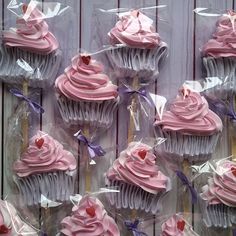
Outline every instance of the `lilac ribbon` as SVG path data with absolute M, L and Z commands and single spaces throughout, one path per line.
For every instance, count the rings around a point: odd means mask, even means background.
M 236 236 L 236 229 L 234 229 L 232 233 L 233 233 L 233 236 Z
M 138 226 L 140 222 L 137 218 L 134 222 L 130 221 L 131 220 L 126 220 L 124 223 L 128 230 L 128 231 L 132 231 L 133 235 L 136 236 L 148 236 L 147 234 L 139 230 L 138 231 Z
M 20 90 L 16 89 L 10 89 L 10 92 L 17 97 L 22 99 L 28 103 L 33 109 L 36 113 L 44 113 L 44 111 L 43 107 L 39 105 L 39 104 L 35 102 L 30 100 L 29 98 L 24 95 L 23 94 Z
M 88 151 L 91 158 L 94 158 L 96 156 L 104 156 L 106 153 L 100 145 L 97 145 L 89 141 L 88 140 L 82 133 L 81 131 L 78 131 L 74 136 L 81 142 L 85 144 L 86 146 L 87 144 Z
M 150 98 L 148 98 L 147 91 L 146 92 L 145 88 L 141 88 L 138 90 L 134 90 L 125 86 L 126 87 L 123 87 L 119 88 L 119 92 L 122 94 L 136 94 L 142 97 L 149 105 L 151 107 L 155 106 Z
M 230 104 L 227 104 L 220 99 L 216 98 L 215 99 L 207 96 L 205 95 L 206 98 L 209 104 L 210 109 L 212 110 L 222 118 L 225 116 L 227 116 L 232 120 L 236 121 L 236 113 L 234 108 L 234 104 L 233 99 L 234 101 L 234 96 L 231 97 L 229 103 Z
M 197 193 L 195 189 L 190 182 L 186 176 L 182 171 L 177 170 L 176 173 L 177 175 L 184 185 L 185 185 L 189 188 L 192 198 L 192 202 L 194 205 L 197 201 Z

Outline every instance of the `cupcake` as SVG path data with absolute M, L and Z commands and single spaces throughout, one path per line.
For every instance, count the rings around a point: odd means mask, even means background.
M 170 179 L 161 172 L 158 167 L 155 163 L 156 157 L 152 152 L 152 148 L 150 146 L 137 142 L 133 142 L 129 144 L 127 149 L 121 152 L 119 158 L 115 160 L 112 166 L 105 175 L 107 187 L 118 190 L 118 192 L 107 193 L 107 196 L 110 203 L 117 208 L 127 208 L 139 210 L 143 210 L 155 214 L 160 211 L 160 206 L 159 201 L 171 188 Z
M 0 79 L 7 83 L 21 83 L 25 80 L 28 81 L 29 86 L 36 87 L 45 87 L 48 85 L 52 85 L 60 65 L 61 59 L 61 53 L 58 49 L 59 45 L 57 40 L 53 34 L 49 30 L 48 24 L 46 23 L 44 14 L 37 8 L 34 1 L 31 2 L 28 7 L 24 4 L 23 11 L 24 13 L 22 17 L 17 19 L 17 28 L 11 28 L 3 33 L 3 40 L 0 48 L 1 52 L 0 63 Z
M 191 162 L 201 161 L 205 161 L 209 159 L 214 151 L 223 127 L 221 119 L 212 111 L 209 108 L 206 99 L 198 93 L 186 89 L 185 92 L 179 94 L 171 103 L 166 111 L 164 111 L 162 117 L 157 116 L 154 125 L 155 134 L 157 138 L 160 137 L 167 139 L 161 145 L 161 150 L 167 153 L 175 159 L 180 160 L 186 159 Z
M 96 198 L 88 196 L 86 196 L 81 199 L 79 203 L 72 208 L 72 214 L 63 219 L 61 223 L 62 227 L 61 231 L 63 235 L 68 236 L 107 236 L 120 236 L 120 233 L 118 227 L 113 219 L 109 216 L 104 208 L 103 204 Z
M 216 87 L 219 91 L 222 87 L 225 90 L 232 90 L 232 88 L 235 88 L 236 64 L 236 48 L 235 44 L 236 40 L 235 28 L 236 24 L 234 19 L 236 14 L 231 11 L 228 16 L 224 15 L 218 21 L 216 26 L 217 28 L 214 34 L 213 33 L 213 38 L 208 41 L 202 48 L 203 60 L 203 64 L 206 70 L 207 77 L 217 77 L 221 79 L 224 85 Z
M 95 127 L 108 127 L 112 124 L 114 113 L 118 105 L 119 99 L 117 88 L 117 86 L 112 84 L 108 76 L 103 73 L 103 65 L 90 57 L 90 56 L 81 54 L 74 57 L 70 66 L 65 69 L 65 72 L 56 79 L 55 84 L 57 100 L 61 116 L 65 122 L 72 124 L 77 124 L 84 125 L 88 124 Z
M 13 170 L 15 174 L 14 179 L 26 205 L 35 205 L 41 203 L 41 195 L 53 201 L 63 201 L 68 200 L 70 195 L 74 194 L 74 186 L 77 163 L 75 157 L 68 151 L 66 151 L 60 143 L 44 132 L 38 131 L 38 133 L 29 140 L 29 145 L 27 149 L 18 160 L 13 163 Z
M 212 177 L 208 179 L 208 184 L 202 187 L 202 192 L 200 195 L 202 200 L 202 204 L 203 217 L 205 224 L 209 227 L 213 226 L 216 227 L 228 228 L 236 224 L 236 196 L 235 198 L 236 192 L 236 163 L 228 160 L 222 160 L 217 167 Z
M 0 200 L 0 235 L 5 236 L 22 236 L 26 235 L 33 236 L 37 236 L 38 234 L 35 229 L 34 229 L 23 221 L 21 219 L 16 210 L 9 202 Z
M 197 233 L 193 231 L 192 226 L 187 223 L 181 214 L 175 214 L 162 224 L 161 229 L 162 227 L 162 231 L 160 236 L 199 236 Z
M 131 11 L 119 14 L 119 20 L 116 24 L 114 28 L 108 33 L 109 39 L 114 48 L 108 51 L 108 56 L 112 65 L 116 71 L 121 73 L 117 76 L 133 78 L 138 75 L 141 83 L 149 83 L 153 79 L 157 78 L 159 71 L 159 65 L 162 60 L 167 56 L 167 44 L 161 40 L 159 35 L 156 31 L 153 25 L 153 20 L 148 17 L 141 12 L 137 10 L 131 10 Z

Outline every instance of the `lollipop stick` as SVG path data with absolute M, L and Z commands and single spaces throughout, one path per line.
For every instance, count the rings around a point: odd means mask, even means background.
M 184 194 L 183 199 L 183 204 L 184 216 L 187 221 L 190 222 L 190 219 L 187 218 L 190 218 L 190 214 L 188 214 L 192 211 L 191 206 L 191 202 L 189 198 L 189 194 L 185 193 L 187 194 Z M 188 160 L 184 160 L 183 163 L 183 172 L 188 178 L 191 174 L 191 171 L 190 164 Z
M 85 192 L 90 192 L 91 190 L 91 171 L 90 166 L 89 162 L 90 164 L 90 159 L 88 151 L 86 146 L 84 146 L 84 153 L 86 161 L 85 164 L 86 162 L 85 178 Z M 85 137 L 89 138 L 89 133 L 90 135 L 89 129 L 89 128 L 90 127 L 86 126 L 85 125 L 84 132 Z
M 28 118 L 27 111 L 25 111 L 23 115 L 21 126 L 22 130 L 22 136 L 23 140 L 21 149 L 23 153 L 25 151 L 28 146 L 29 135 L 28 128 L 29 130 Z M 22 91 L 23 89 L 23 94 L 24 96 L 28 96 L 28 83 L 29 82 L 25 81 L 23 83 Z
M 134 117 L 137 112 L 138 107 L 137 104 L 137 98 L 136 94 L 133 94 L 131 101 L 130 110 L 129 124 L 128 133 L 128 143 L 132 142 L 133 140 L 135 129 L 135 117 Z M 137 90 L 138 88 L 138 76 L 134 77 L 132 85 L 132 88 Z M 136 218 L 137 214 L 136 210 L 134 208 L 131 212 L 131 218 L 134 219 Z
M 132 96 L 130 108 L 129 126 L 128 131 L 128 143 L 132 142 L 133 140 L 135 128 L 135 114 L 137 113 L 138 109 L 137 98 L 136 94 L 133 94 Z M 138 78 L 137 76 L 133 78 L 132 88 L 136 90 L 137 90 L 139 85 L 138 84 Z

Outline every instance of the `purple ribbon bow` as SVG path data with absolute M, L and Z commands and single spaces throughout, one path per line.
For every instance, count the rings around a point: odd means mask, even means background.
M 152 107 L 155 106 L 152 101 L 148 96 L 147 91 L 146 92 L 145 88 L 141 88 L 138 90 L 134 90 L 125 86 L 126 87 L 123 87 L 119 88 L 119 92 L 122 94 L 137 94 L 143 98 L 149 105 L 150 106 Z
M 137 218 L 134 222 L 130 221 L 131 220 L 126 220 L 124 223 L 128 230 L 128 231 L 132 231 L 133 235 L 136 236 L 148 236 L 147 234 L 143 232 L 138 230 L 138 226 L 140 222 Z
M 10 89 L 10 92 L 17 97 L 22 99 L 28 103 L 33 110 L 37 113 L 44 113 L 44 111 L 43 107 L 39 105 L 39 104 L 35 102 L 30 100 L 29 98 L 24 95 L 23 94 L 20 90 L 16 89 Z
M 94 158 L 96 156 L 104 156 L 106 153 L 100 145 L 97 145 L 89 141 L 88 140 L 82 133 L 81 130 L 77 132 L 74 136 L 81 142 L 83 142 L 86 146 L 87 144 L 88 151 L 91 158 Z
M 176 173 L 177 175 L 184 185 L 185 185 L 189 188 L 192 198 L 192 202 L 194 205 L 197 201 L 197 193 L 195 189 L 190 182 L 186 176 L 182 171 L 177 170 Z

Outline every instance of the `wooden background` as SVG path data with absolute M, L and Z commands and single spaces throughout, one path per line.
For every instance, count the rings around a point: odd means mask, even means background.
M 99 3 L 104 9 L 115 8 L 135 8 L 166 4 L 168 6 L 169 18 L 168 22 L 169 32 L 164 27 L 159 26 L 158 30 L 162 38 L 170 46 L 169 51 L 169 56 L 164 65 L 161 71 L 159 79 L 150 90 L 151 91 L 170 98 L 175 96 L 180 85 L 186 80 L 191 80 L 200 79 L 202 75 L 202 71 L 199 48 L 208 40 L 215 29 L 215 19 L 208 20 L 203 24 L 204 21 L 193 13 L 194 8 L 209 8 L 221 10 L 234 9 L 234 0 L 111 0 L 107 1 L 101 0 L 61 0 L 60 2 L 71 7 L 70 9 L 71 13 L 70 17 L 64 16 L 69 22 L 65 28 L 63 25 L 63 20 L 53 21 L 50 29 L 54 32 L 58 39 L 64 54 L 63 61 L 60 72 L 70 63 L 70 58 L 81 48 L 90 51 L 90 46 L 91 38 L 94 34 L 94 8 Z M 92 183 L 92 190 L 96 191 L 103 186 L 103 174 L 109 167 L 117 154 L 126 147 L 128 122 L 124 122 L 128 118 L 123 114 L 127 114 L 126 107 L 122 106 L 119 110 L 113 125 L 107 132 L 102 135 L 99 141 L 104 147 L 118 147 L 118 150 L 111 151 L 103 158 L 97 161 L 97 165 L 91 168 L 93 172 Z M 0 194 L 4 197 L 11 194 L 12 190 L 9 186 L 3 167 L 8 168 L 8 152 L 7 148 L 8 120 L 14 112 L 19 101 L 9 93 L 8 88 L 5 84 L 0 84 L 0 110 L 1 114 L 0 131 L 0 150 L 1 156 L 0 169 L 2 170 L 0 176 Z M 53 130 L 56 130 L 61 124 L 58 118 L 58 111 L 55 105 L 55 99 L 51 89 L 50 91 L 40 91 L 36 98 L 42 105 L 45 109 L 45 114 L 37 118 L 33 130 L 41 129 L 50 132 L 53 136 Z M 210 230 L 205 229 L 197 209 L 194 208 L 189 212 L 191 221 L 197 232 L 202 236 L 209 235 L 232 235 L 229 230 L 222 231 Z M 0 0 L 0 19 L 2 19 L 1 28 L 6 29 L 15 25 L 15 17 L 7 8 L 9 1 Z M 225 134 L 218 148 L 216 158 L 229 155 L 230 151 L 227 130 L 225 128 Z M 173 193 L 168 202 L 164 207 L 164 215 L 175 211 L 180 211 L 179 207 L 177 194 Z M 150 236 L 159 235 L 160 224 L 151 223 L 145 228 L 145 232 Z M 81 167 L 79 178 L 78 192 L 84 194 L 84 174 L 83 167 Z M 148 127 L 143 134 L 145 136 L 153 136 L 152 130 Z M 161 25 L 157 18 L 156 26 Z M 153 13 L 158 15 L 158 10 Z M 152 114 L 156 114 L 153 109 Z M 195 215 L 191 214 L 195 211 Z

